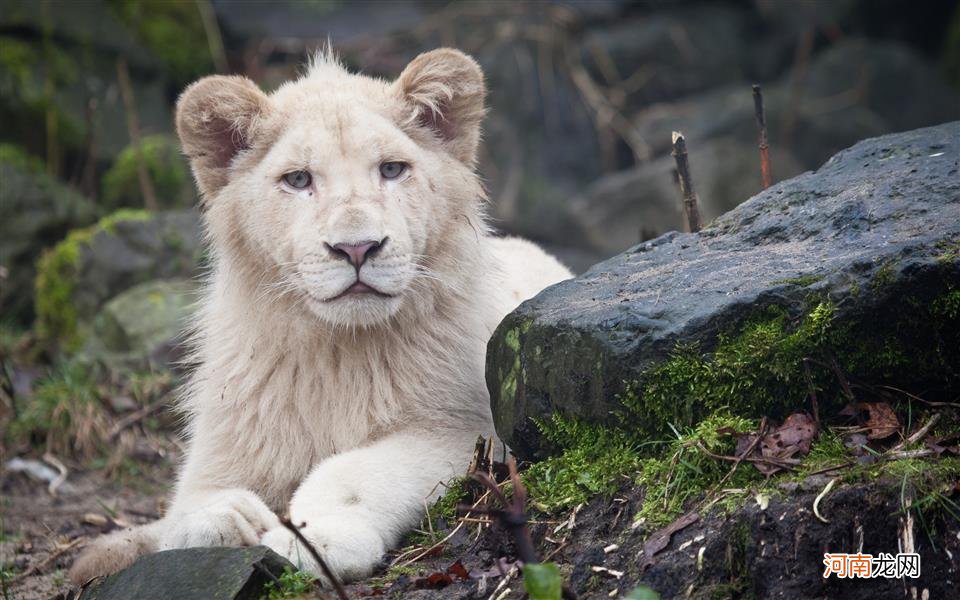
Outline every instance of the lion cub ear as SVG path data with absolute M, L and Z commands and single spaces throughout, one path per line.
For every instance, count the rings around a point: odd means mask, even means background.
M 249 147 L 259 121 L 268 109 L 269 99 L 251 80 L 240 76 L 208 76 L 190 85 L 181 95 L 177 103 L 176 114 L 176 127 L 184 153 L 189 157 L 194 175 L 203 196 L 208 197 L 227 184 L 229 166 L 236 155 Z
M 452 155 L 464 163 L 472 166 L 475 162 L 480 133 L 480 123 L 484 115 L 485 84 L 481 68 L 473 58 L 457 50 L 442 48 L 418 55 L 404 70 L 394 84 L 395 91 L 413 110 L 408 122 L 430 129 L 444 144 Z

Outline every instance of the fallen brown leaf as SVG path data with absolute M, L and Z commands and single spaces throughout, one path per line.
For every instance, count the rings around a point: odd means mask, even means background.
M 885 402 L 862 402 L 857 406 L 862 410 L 867 411 L 868 417 L 865 426 L 870 430 L 866 437 L 871 440 L 878 440 L 887 438 L 900 430 L 900 425 L 898 417 L 889 404 Z
M 680 517 L 670 524 L 654 533 L 645 543 L 643 548 L 644 552 L 644 559 L 641 565 L 641 569 L 653 564 L 653 556 L 668 546 L 673 534 L 685 528 L 699 520 L 699 514 L 695 512 L 690 512 Z

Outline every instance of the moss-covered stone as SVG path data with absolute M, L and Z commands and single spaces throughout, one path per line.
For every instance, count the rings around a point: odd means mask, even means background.
M 691 427 L 721 409 L 746 418 L 778 417 L 808 406 L 810 384 L 817 390 L 822 411 L 833 411 L 846 401 L 833 370 L 833 364 L 853 378 L 943 396 L 960 383 L 960 323 L 957 319 L 960 264 L 950 249 L 960 235 L 960 221 L 952 217 L 960 207 L 960 184 L 950 160 L 934 160 L 957 151 L 960 122 L 867 141 L 837 155 L 820 170 L 776 185 L 719 219 L 715 227 L 696 234 L 666 234 L 595 267 L 579 278 L 554 286 L 504 319 L 487 348 L 488 382 L 497 432 L 523 458 L 540 458 L 564 449 L 537 427 L 557 414 L 563 419 L 611 427 L 620 426 L 623 413 L 630 415 L 629 428 L 652 441 Z
M 144 211 L 124 209 L 105 217 L 93 226 L 72 232 L 66 239 L 43 254 L 37 265 L 35 306 L 38 332 L 42 338 L 54 343 L 62 350 L 71 351 L 78 349 L 89 334 L 93 319 L 108 300 L 136 284 L 156 279 L 189 278 L 195 274 L 201 247 L 198 216 L 193 211 L 152 214 Z

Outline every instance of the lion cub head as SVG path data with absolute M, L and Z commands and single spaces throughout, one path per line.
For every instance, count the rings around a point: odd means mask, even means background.
M 482 226 L 481 204 L 483 193 L 474 169 L 485 90 L 482 72 L 474 60 L 456 50 L 440 49 L 420 55 L 391 83 L 349 73 L 328 55 L 317 58 L 306 75 L 267 95 L 246 77 L 210 76 L 190 85 L 177 102 L 177 130 L 204 199 L 206 223 L 221 267 L 255 282 L 267 298 L 269 291 L 290 298 L 332 326 L 368 326 L 387 321 L 399 311 L 423 304 L 445 258 L 449 264 L 459 251 L 456 230 Z

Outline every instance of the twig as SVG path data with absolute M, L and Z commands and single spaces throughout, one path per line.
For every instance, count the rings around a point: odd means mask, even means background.
M 463 526 L 466 521 L 462 518 L 459 523 L 443 538 L 428 548 L 424 549 L 421 547 L 405 552 L 396 557 L 391 564 L 391 568 L 397 565 L 404 557 L 416 552 L 419 549 L 423 549 L 413 558 L 408 560 L 400 565 L 402 567 L 410 565 L 435 551 L 443 545 L 457 533 Z M 489 492 L 485 492 L 472 506 L 468 508 L 464 516 L 465 517 L 469 516 L 473 511 L 478 506 L 489 497 Z
M 526 564 L 539 563 L 527 526 L 526 504 L 527 492 L 519 478 L 515 460 L 511 458 L 507 465 L 510 471 L 510 479 L 513 486 L 513 496 L 509 501 L 505 496 L 497 483 L 491 477 L 484 473 L 473 473 L 471 477 L 486 487 L 503 508 L 475 508 L 475 512 L 489 515 L 497 520 L 511 535 L 515 542 L 519 558 Z
M 764 416 L 761 420 L 757 434 L 748 447 L 746 451 L 736 457 L 732 467 L 728 472 L 714 488 L 719 490 L 732 476 L 739 466 L 743 459 L 749 456 L 760 442 L 765 435 L 768 424 L 767 418 Z
M 767 189 L 771 183 L 770 168 L 768 150 L 768 144 L 767 129 L 761 87 L 755 83 L 752 87 L 755 113 L 756 118 L 759 130 L 759 140 L 758 145 L 760 154 L 761 172 L 763 189 Z
M 927 457 L 935 454 L 935 450 L 928 448 L 923 448 L 921 449 L 896 451 L 892 450 L 885 452 L 881 457 L 888 460 L 892 460 L 911 459 Z
M 844 463 L 827 467 L 808 473 L 807 476 L 808 477 L 833 471 L 849 467 L 855 464 L 851 462 L 846 462 Z
M 140 129 L 135 99 L 126 59 L 120 56 L 117 61 L 118 82 L 126 113 L 128 133 L 135 152 L 139 182 L 145 206 L 149 211 L 156 211 L 158 207 L 155 191 L 146 166 L 141 142 Z
M 331 583 L 340 599 L 343 600 L 349 600 L 345 590 L 338 579 L 313 545 L 302 533 L 298 527 L 292 523 L 288 517 L 282 517 L 280 520 L 282 525 L 292 532 L 299 541 L 308 551 L 320 567 L 324 574 Z
M 822 516 L 822 515 L 819 511 L 819 505 L 822 500 L 830 491 L 837 481 L 839 479 L 835 477 L 829 481 L 823 490 L 815 499 L 813 503 L 813 513 L 818 519 L 824 523 L 829 523 L 829 520 Z
M 906 446 L 915 443 L 928 433 L 932 426 L 936 424 L 941 417 L 940 413 L 935 413 L 930 418 L 922 427 L 905 439 L 890 449 L 889 452 L 896 452 L 903 449 Z
M 685 138 L 681 132 L 672 132 L 673 149 L 672 154 L 675 158 L 680 187 L 683 201 L 683 212 L 686 223 L 690 232 L 698 232 L 701 228 L 701 223 L 697 196 L 694 190 L 690 174 Z
M 903 394 L 909 398 L 933 407 L 945 407 L 960 408 L 960 403 L 944 402 L 939 402 L 926 400 L 902 389 L 887 385 L 881 385 L 877 387 L 883 388 Z
M 64 546 L 58 548 L 44 560 L 32 566 L 9 580 L 9 584 L 13 585 L 26 578 L 44 569 L 54 561 L 68 551 L 78 545 L 86 542 L 87 538 L 82 536 L 73 540 Z
M 167 405 L 165 399 L 161 399 L 146 406 L 130 414 L 116 422 L 108 435 L 108 440 L 112 442 L 125 429 L 137 423 Z
M 224 49 L 221 32 L 219 27 L 214 9 L 210 0 L 195 0 L 197 6 L 208 43 L 210 54 L 217 72 L 222 73 L 228 73 L 229 67 Z
M 811 401 L 811 405 L 814 421 L 818 432 L 820 430 L 821 426 L 817 396 L 815 387 L 810 369 L 808 360 L 806 358 L 801 361 L 803 366 L 805 379 L 808 386 Z

